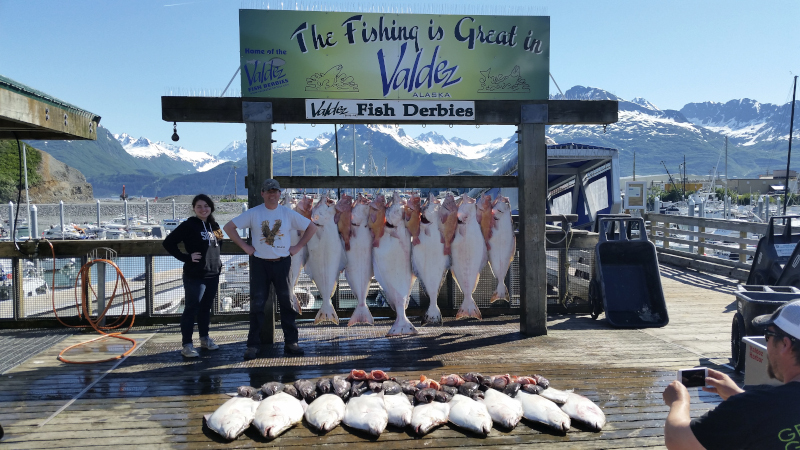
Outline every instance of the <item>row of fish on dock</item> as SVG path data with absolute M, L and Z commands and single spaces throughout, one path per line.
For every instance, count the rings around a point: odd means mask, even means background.
M 260 388 L 243 386 L 212 414 L 205 416 L 205 423 L 212 430 L 229 440 L 235 439 L 253 425 L 264 438 L 273 439 L 304 420 L 315 430 L 326 432 L 343 423 L 348 427 L 378 436 L 390 425 L 400 428 L 410 426 L 417 435 L 425 435 L 435 428 L 449 422 L 462 429 L 484 436 L 488 435 L 494 424 L 506 431 L 515 428 L 522 418 L 547 426 L 559 432 L 567 432 L 575 421 L 594 431 L 600 431 L 607 421 L 599 407 L 586 397 L 550 387 L 550 381 L 540 375 L 524 376 L 501 375 L 487 376 L 472 372 L 462 376 L 454 374 L 442 376 L 438 382 L 423 375 L 417 380 L 400 381 L 379 370 L 370 371 L 354 370 L 348 375 L 321 379 L 316 382 L 302 379 L 290 384 L 269 381 Z
M 517 248 L 508 198 L 498 196 L 493 202 L 488 194 L 477 200 L 465 195 L 457 203 L 451 193 L 442 202 L 431 195 L 423 205 L 419 195 L 413 195 L 406 202 L 396 191 L 387 205 L 384 195 L 378 195 L 371 201 L 359 194 L 355 199 L 345 194 L 336 202 L 325 195 L 312 207 L 312 198 L 307 196 L 296 199 L 287 193 L 282 203 L 315 222 L 318 229 L 306 246 L 292 258 L 291 282 L 296 283 L 303 268 L 315 283 L 322 297 L 322 303 L 314 323 L 338 323 L 339 319 L 331 300 L 342 269 L 358 303 L 347 325 L 374 323 L 366 301 L 371 280 L 375 276 L 397 317 L 387 336 L 417 334 L 417 330 L 405 314 L 415 277 L 420 278 L 431 301 L 422 323 L 442 324 L 442 317 L 436 301 L 447 270 L 451 272 L 465 297 L 455 318 L 473 317 L 480 319 L 481 315 L 473 296 L 481 271 L 488 262 L 498 282 L 490 301 L 510 299 L 505 279 Z M 301 313 L 299 299 L 292 298 L 293 307 Z M 292 245 L 296 244 L 301 237 L 292 234 Z

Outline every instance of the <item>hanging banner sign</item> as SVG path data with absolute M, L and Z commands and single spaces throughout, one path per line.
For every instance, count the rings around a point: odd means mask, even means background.
M 240 10 L 240 48 L 242 97 L 375 100 L 435 100 L 448 108 L 452 100 L 547 100 L 549 93 L 550 19 L 544 16 L 429 15 L 257 10 Z
M 418 101 L 410 100 L 406 101 L 390 100 L 382 101 L 374 100 L 305 99 L 306 119 L 328 120 L 341 119 L 355 120 L 360 118 L 369 121 L 393 121 L 414 120 L 469 121 L 475 119 L 475 107 L 473 101 Z

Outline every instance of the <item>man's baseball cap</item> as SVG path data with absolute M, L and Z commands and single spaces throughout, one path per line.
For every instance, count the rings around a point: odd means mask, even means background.
M 771 324 L 779 328 L 785 333 L 797 339 L 800 339 L 800 300 L 795 300 L 781 305 L 774 313 L 759 316 L 753 319 L 752 324 L 757 327 L 761 327 L 765 328 Z
M 279 184 L 276 180 L 272 179 L 266 179 L 263 183 L 261 189 L 262 191 L 266 191 L 274 189 L 280 190 L 281 188 Z

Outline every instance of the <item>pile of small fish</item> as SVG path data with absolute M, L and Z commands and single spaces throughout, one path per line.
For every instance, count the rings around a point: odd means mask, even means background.
M 561 391 L 551 387 L 549 381 L 540 375 L 524 376 L 501 375 L 487 376 L 472 372 L 463 375 L 451 374 L 440 377 L 439 381 L 422 375 L 418 380 L 399 380 L 380 370 L 353 370 L 347 375 L 321 379 L 316 382 L 302 379 L 290 384 L 275 382 L 266 383 L 259 389 L 243 385 L 234 396 L 212 414 L 205 416 L 207 427 L 228 439 L 234 440 L 252 425 L 266 438 L 274 438 L 304 420 L 315 429 L 326 433 L 340 424 L 378 436 L 390 425 L 401 428 L 411 426 L 416 434 L 425 435 L 436 427 L 449 422 L 462 429 L 484 436 L 489 434 L 493 424 L 504 430 L 514 429 L 522 418 L 548 426 L 560 432 L 567 432 L 573 420 L 594 431 L 600 431 L 607 421 L 602 410 L 589 399 L 569 391 Z
M 430 299 L 436 299 L 447 270 L 451 271 L 465 297 L 455 318 L 473 317 L 480 319 L 481 315 L 473 296 L 482 269 L 488 262 L 498 282 L 490 302 L 509 299 L 508 289 L 504 281 L 514 255 L 516 244 L 508 198 L 499 196 L 493 201 L 488 194 L 477 200 L 464 195 L 457 204 L 451 193 L 441 202 L 431 194 L 424 206 L 419 195 L 412 195 L 407 202 L 396 191 L 390 203 L 380 194 L 371 201 L 359 194 L 355 199 L 345 194 L 336 202 L 325 195 L 312 207 L 312 197 L 304 196 L 297 201 L 288 190 L 282 203 L 313 221 L 319 229 L 304 248 L 292 258 L 291 280 L 295 284 L 303 267 L 317 287 L 323 302 L 315 319 L 315 324 L 328 323 L 338 324 L 339 319 L 331 300 L 339 274 L 343 270 L 358 304 L 347 325 L 373 324 L 373 318 L 366 303 L 370 283 L 373 276 L 381 286 L 391 307 L 398 315 L 387 336 L 418 334 L 405 314 L 415 277 L 420 277 Z M 431 302 L 422 323 L 442 324 L 442 315 L 436 302 Z M 301 313 L 299 301 L 293 297 L 293 307 Z M 293 246 L 301 238 L 292 235 Z

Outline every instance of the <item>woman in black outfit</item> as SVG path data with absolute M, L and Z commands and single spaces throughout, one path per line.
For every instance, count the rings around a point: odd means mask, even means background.
M 222 231 L 212 215 L 215 209 L 213 201 L 206 194 L 198 194 L 192 201 L 195 217 L 190 217 L 169 234 L 163 242 L 164 248 L 177 259 L 184 262 L 183 271 L 183 281 L 185 292 L 185 305 L 181 320 L 182 344 L 181 354 L 185 357 L 195 357 L 200 356 L 192 344 L 192 335 L 196 316 L 200 338 L 200 348 L 215 350 L 219 348 L 209 335 L 210 316 L 212 305 L 218 290 L 219 276 L 221 271 L 220 246 Z M 179 242 L 183 242 L 187 253 L 181 252 L 178 248 Z

